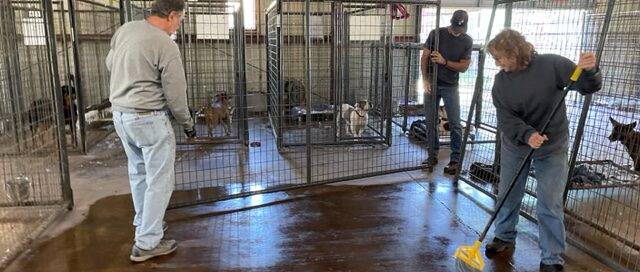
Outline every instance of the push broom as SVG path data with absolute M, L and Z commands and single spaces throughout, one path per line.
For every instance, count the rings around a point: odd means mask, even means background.
M 520 164 L 518 170 L 512 180 L 503 198 L 499 202 L 479 238 L 473 246 L 461 246 L 456 249 L 454 256 L 456 259 L 456 267 L 458 271 L 482 271 L 484 267 L 484 261 L 480 253 L 480 247 L 496 217 L 498 213 L 503 206 L 505 201 L 513 189 L 518 176 L 521 174 L 527 162 L 531 159 L 534 149 L 530 149 L 526 157 Z M 562 98 L 555 104 L 551 114 L 538 134 L 544 135 L 544 134 L 552 119 L 562 104 L 568 92 L 573 86 L 578 79 L 582 71 L 581 69 L 576 67 L 566 87 L 564 88 Z

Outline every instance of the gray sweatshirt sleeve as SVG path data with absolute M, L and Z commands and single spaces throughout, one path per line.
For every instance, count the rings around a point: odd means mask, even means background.
M 501 128 L 502 134 L 514 143 L 520 143 L 528 145 L 528 139 L 532 134 L 536 132 L 535 128 L 527 124 L 515 114 L 512 110 L 505 106 L 500 99 L 500 91 L 499 82 L 495 81 L 492 92 L 492 98 L 496 111 L 498 123 L 498 127 Z
M 175 57 L 166 63 L 164 67 L 160 67 L 162 72 L 161 73 L 162 86 L 167 103 L 168 106 L 176 120 L 185 129 L 191 129 L 193 126 L 193 121 L 190 114 L 186 99 L 186 90 L 187 86 L 186 81 L 185 74 L 180 57 Z
M 602 76 L 599 68 L 597 66 L 594 71 L 589 71 L 583 70 L 578 80 L 575 84 L 573 88 L 583 95 L 586 95 L 594 93 L 598 91 L 602 88 Z M 568 85 L 571 76 L 577 65 L 570 60 L 561 56 L 557 56 L 555 61 L 556 77 L 556 81 L 558 84 L 558 88 L 561 89 Z

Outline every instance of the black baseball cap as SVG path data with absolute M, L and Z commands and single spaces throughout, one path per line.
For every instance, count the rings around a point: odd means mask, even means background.
M 467 31 L 468 15 L 466 11 L 462 10 L 456 10 L 453 14 L 450 22 L 453 29 L 456 33 L 466 33 Z

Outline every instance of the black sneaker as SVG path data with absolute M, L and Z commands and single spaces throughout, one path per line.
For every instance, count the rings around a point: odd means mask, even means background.
M 543 272 L 548 272 L 563 271 L 563 265 L 559 264 L 546 264 L 540 263 L 540 271 Z
M 493 241 L 485 246 L 486 253 L 490 254 L 494 254 L 502 252 L 508 249 L 510 249 L 515 248 L 515 244 L 514 242 L 510 242 L 504 241 L 498 238 L 494 238 Z
M 428 159 L 424 160 L 421 164 L 423 165 L 434 166 L 438 164 L 438 159 L 435 157 L 429 157 Z
M 444 168 L 444 174 L 453 175 L 455 175 L 459 167 L 459 163 L 456 161 L 450 161 L 448 165 Z

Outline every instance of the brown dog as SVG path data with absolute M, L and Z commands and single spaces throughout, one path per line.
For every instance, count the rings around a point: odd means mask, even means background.
M 232 114 L 230 105 L 228 97 L 226 93 L 221 93 L 216 95 L 213 101 L 210 100 L 206 102 L 202 110 L 204 116 L 208 127 L 208 136 L 213 138 L 213 130 L 221 123 L 223 124 L 224 136 L 230 136 L 230 131 Z

